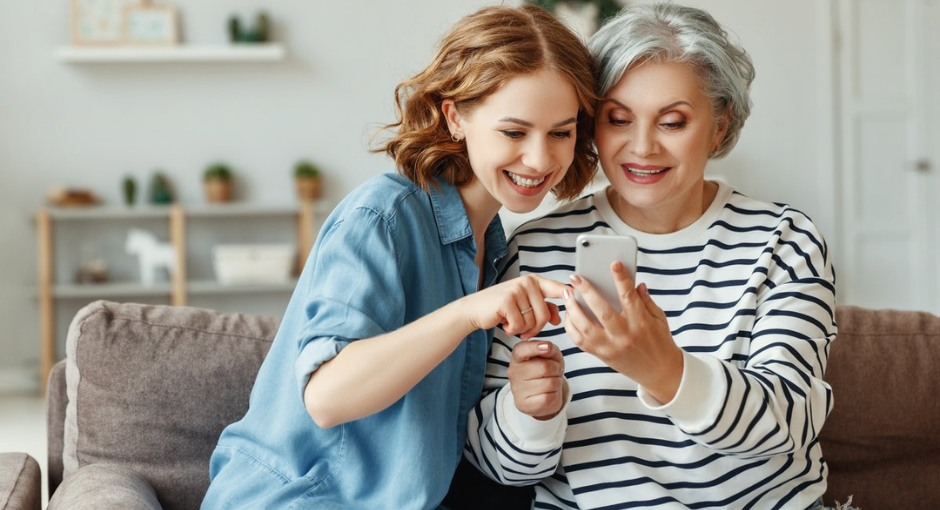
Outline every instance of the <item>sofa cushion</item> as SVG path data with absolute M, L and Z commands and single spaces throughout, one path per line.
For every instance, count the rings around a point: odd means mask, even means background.
M 253 382 L 277 330 L 278 318 L 221 312 L 193 308 L 117 303 L 97 301 L 79 311 L 68 331 L 66 374 L 68 399 L 64 429 L 63 464 L 65 481 L 83 466 L 99 463 L 119 465 L 139 474 L 154 487 L 164 509 L 198 508 L 209 483 L 208 462 L 222 428 L 244 416 Z
M 831 350 L 826 377 L 833 389 L 834 407 L 820 435 L 824 457 L 830 468 L 826 501 L 831 505 L 835 500 L 844 501 L 853 494 L 853 505 L 864 509 L 891 508 L 917 509 L 935 508 L 940 474 L 940 408 L 934 397 L 940 393 L 940 318 L 927 313 L 840 307 L 836 312 L 840 332 Z
M 133 471 L 116 465 L 94 464 L 81 468 L 63 483 L 50 500 L 48 510 L 162 510 L 153 488 L 139 475 Z
M 41 488 L 40 481 L 41 477 L 39 465 L 35 459 L 25 453 L 0 453 L 0 510 L 41 510 Z

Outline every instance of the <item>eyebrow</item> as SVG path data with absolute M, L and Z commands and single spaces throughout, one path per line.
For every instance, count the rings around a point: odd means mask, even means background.
M 506 117 L 498 120 L 501 122 L 509 122 L 518 124 L 529 128 L 534 127 L 533 123 L 521 119 L 510 117 Z M 553 124 L 551 128 L 555 128 L 577 122 L 577 118 L 573 117 L 563 121 Z
M 674 108 L 675 107 L 683 104 L 688 106 L 693 109 L 694 109 L 692 104 L 684 100 L 680 100 L 665 106 L 659 109 L 659 113 L 662 113 Z M 609 98 L 602 102 L 609 102 L 614 103 L 620 107 L 627 110 L 632 112 L 632 109 L 620 102 L 615 99 Z

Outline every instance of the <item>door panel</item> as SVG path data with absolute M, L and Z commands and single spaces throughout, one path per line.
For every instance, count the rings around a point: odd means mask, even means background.
M 916 162 L 924 157 L 926 145 L 925 135 L 929 119 L 940 118 L 934 92 L 929 93 L 927 55 L 936 55 L 936 51 L 925 52 L 926 36 L 936 37 L 927 17 L 936 16 L 938 0 L 839 0 L 838 15 L 842 43 L 839 48 L 842 158 L 842 236 L 844 249 L 840 303 L 877 308 L 883 307 L 925 310 L 939 313 L 935 296 L 938 285 L 936 230 L 932 205 L 936 183 L 932 173 L 917 170 Z
M 907 94 L 904 80 L 894 79 L 899 76 L 906 76 L 907 59 L 897 57 L 905 54 L 905 41 L 902 33 L 896 30 L 905 27 L 905 10 L 902 2 L 895 0 L 863 0 L 857 2 L 856 12 L 856 41 L 857 49 L 854 65 L 856 69 L 853 82 L 857 97 L 863 100 L 894 100 L 903 102 Z
M 893 233 L 871 238 L 862 237 L 858 243 L 859 251 L 857 255 L 859 274 L 863 276 L 857 279 L 855 291 L 864 301 L 866 307 L 876 308 L 909 309 L 915 308 L 910 291 L 906 288 L 899 286 L 897 282 L 911 282 L 915 277 L 913 268 L 902 259 L 897 259 L 897 253 L 903 253 L 910 244 L 910 238 L 903 233 Z

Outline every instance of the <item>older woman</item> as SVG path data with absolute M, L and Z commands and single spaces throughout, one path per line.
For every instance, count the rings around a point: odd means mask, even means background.
M 602 99 L 596 119 L 596 148 L 611 186 L 519 228 L 512 237 L 503 280 L 529 273 L 572 284 L 600 320 L 595 323 L 569 294 L 563 300 L 564 327 L 543 329 L 537 341 L 524 341 L 499 331 L 492 347 L 486 382 L 487 394 L 471 415 L 469 457 L 488 475 L 505 484 L 536 484 L 535 508 L 569 509 L 624 508 L 820 508 L 828 474 L 817 436 L 833 404 L 831 388 L 823 379 L 831 342 L 836 338 L 834 276 L 826 244 L 811 219 L 793 207 L 752 199 L 723 183 L 704 179 L 707 161 L 730 153 L 750 112 L 749 88 L 755 74 L 750 58 L 710 15 L 701 10 L 673 4 L 631 6 L 605 25 L 590 42 Z M 618 312 L 595 291 L 592 283 L 572 272 L 575 237 L 583 233 L 631 235 L 639 241 L 638 266 L 635 282 L 618 262 L 610 267 L 624 311 Z

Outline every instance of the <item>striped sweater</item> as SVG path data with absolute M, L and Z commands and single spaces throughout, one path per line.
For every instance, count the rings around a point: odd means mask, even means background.
M 562 327 L 548 326 L 539 336 L 561 347 L 571 394 L 565 409 L 555 418 L 542 423 L 516 410 L 506 374 L 512 347 L 521 340 L 497 330 L 488 363 L 483 399 L 470 416 L 467 456 L 488 476 L 507 485 L 536 484 L 535 509 L 716 508 L 808 508 L 825 492 L 827 472 L 817 435 L 833 405 L 831 389 L 823 379 L 831 342 L 836 338 L 834 276 L 826 244 L 809 218 L 791 207 L 752 200 L 723 184 L 711 206 L 697 222 L 676 233 L 654 235 L 633 230 L 615 214 L 603 191 L 566 205 L 548 215 L 521 226 L 512 237 L 502 280 L 525 274 L 536 274 L 565 283 L 574 269 L 575 238 L 581 233 L 634 235 L 639 243 L 637 283 L 646 282 L 653 300 L 665 311 L 674 339 L 684 352 L 684 370 L 677 396 L 664 406 L 635 383 L 573 345 Z

